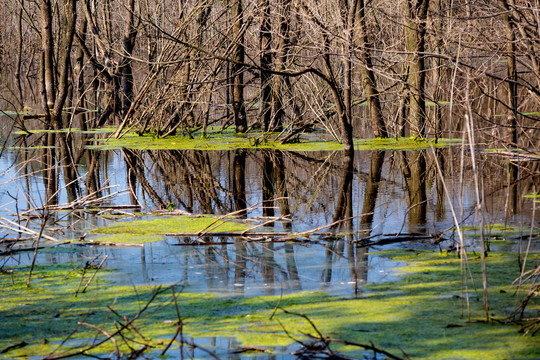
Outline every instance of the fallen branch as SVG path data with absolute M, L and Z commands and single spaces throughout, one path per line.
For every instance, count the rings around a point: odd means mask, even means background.
M 427 240 L 436 239 L 440 239 L 440 236 L 431 234 L 422 234 L 406 233 L 401 234 L 381 234 L 381 239 L 374 241 L 369 240 L 373 237 L 359 239 L 354 241 L 355 242 L 360 243 L 356 246 L 361 248 L 365 247 L 369 247 L 379 245 L 385 245 L 395 243 L 413 241 Z
M 16 344 L 9 346 L 5 348 L 0 351 L 0 354 L 4 354 L 12 350 L 18 349 L 24 347 L 28 345 L 29 344 L 24 341 L 23 341 Z
M 55 242 L 59 242 L 62 241 L 51 236 L 43 234 L 43 233 L 32 230 L 22 225 L 12 221 L 3 217 L 0 217 L 0 226 L 13 231 L 30 235 L 39 236 L 47 240 L 53 241 Z M 4 223 L 5 221 L 9 224 L 14 225 L 10 226 Z M 13 226 L 18 227 L 18 229 L 13 227 Z
M 78 350 L 64 354 L 56 356 L 49 355 L 43 358 L 43 360 L 56 360 L 68 358 L 82 355 L 86 354 L 90 350 L 95 349 L 104 343 L 110 340 L 124 330 L 132 325 L 148 308 L 158 295 L 164 291 L 159 286 L 154 292 L 149 300 L 139 312 L 134 316 L 125 324 L 121 326 L 115 331 L 109 334 L 102 340 L 96 343 Z M 92 325 L 83 322 L 79 322 L 78 324 L 87 326 Z

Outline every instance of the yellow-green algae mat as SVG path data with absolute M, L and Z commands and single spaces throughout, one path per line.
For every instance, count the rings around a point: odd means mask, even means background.
M 140 136 L 133 132 L 126 133 L 121 138 L 117 139 L 110 137 L 106 139 L 94 139 L 96 144 L 88 145 L 87 148 L 108 150 L 112 149 L 125 148 L 137 150 L 224 150 L 247 149 L 270 149 L 292 151 L 336 151 L 343 150 L 343 145 L 337 141 L 308 140 L 303 139 L 295 143 L 282 144 L 274 140 L 277 134 L 264 135 L 260 132 L 244 134 L 237 134 L 230 128 L 222 132 L 216 127 L 211 127 L 205 137 L 201 136 L 200 132 L 193 133 L 191 137 L 186 135 L 177 135 L 161 138 L 147 134 Z M 354 139 L 354 145 L 356 150 L 415 150 L 428 149 L 432 146 L 441 147 L 460 144 L 462 140 L 448 139 L 426 139 L 411 137 L 399 138 Z M 309 136 L 316 139 L 315 135 Z
M 162 240 L 164 235 L 171 233 L 175 233 L 196 234 L 202 231 L 206 233 L 247 231 L 250 227 L 244 224 L 235 222 L 233 218 L 225 217 L 219 218 L 212 216 L 165 215 L 145 220 L 118 221 L 104 227 L 97 228 L 90 230 L 90 234 L 85 240 L 98 243 L 109 243 L 138 244 Z
M 108 306 L 128 321 L 148 306 L 132 324 L 138 330 L 124 329 L 124 339 L 116 336 L 119 352 L 130 353 L 126 343 L 136 349 L 148 343 L 147 356 L 156 358 L 176 332 L 177 315 L 174 299 L 184 323 L 183 334 L 195 337 L 235 337 L 244 345 L 270 347 L 291 344 L 292 340 L 285 335 L 282 326 L 293 336 L 314 332 L 304 319 L 280 311 L 270 320 L 276 304 L 290 311 L 307 315 L 324 335 L 362 343 L 369 343 L 399 356 L 402 350 L 410 357 L 416 359 L 524 359 L 540 356 L 539 338 L 519 334 L 519 327 L 495 321 L 484 322 L 483 303 L 471 294 L 471 321 L 467 320 L 461 299 L 460 262 L 455 256 L 428 252 L 391 251 L 384 254 L 396 260 L 408 262 L 401 281 L 368 285 L 360 298 L 353 299 L 330 296 L 314 292 L 304 292 L 280 297 L 222 298 L 214 295 L 182 293 L 181 287 L 176 287 L 175 295 L 170 287 L 161 288 L 159 294 L 149 303 L 157 289 L 152 287 L 113 286 L 102 279 L 99 271 L 86 292 L 75 295 L 83 274 L 80 269 L 74 271 L 68 266 L 40 266 L 35 269 L 29 289 L 25 285 L 29 267 L 4 268 L 1 274 L 0 333 L 0 350 L 25 342 L 26 346 L 13 349 L 0 355 L 9 358 L 72 353 L 106 338 L 104 333 L 84 324 L 90 324 L 112 334 L 127 321 L 110 312 Z M 489 254 L 488 259 L 490 315 L 495 319 L 505 319 L 515 306 L 515 288 L 510 284 L 519 273 L 515 254 Z M 108 354 L 116 350 L 114 344 L 109 341 L 88 352 L 93 355 Z M 469 264 L 480 288 L 479 260 L 471 253 Z M 539 263 L 540 257 L 530 255 L 529 264 Z M 335 350 L 347 353 L 350 348 L 335 345 Z M 530 310 L 537 314 L 540 306 L 532 303 Z M 94 270 L 88 270 L 83 283 L 89 279 Z M 177 355 L 178 345 L 176 341 L 172 349 Z M 62 347 L 58 345 L 68 338 Z

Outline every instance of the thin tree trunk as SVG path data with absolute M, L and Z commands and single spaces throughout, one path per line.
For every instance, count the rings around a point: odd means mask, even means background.
M 404 12 L 406 17 L 405 24 L 405 49 L 407 53 L 408 67 L 408 82 L 410 89 L 410 105 L 409 118 L 411 135 L 420 137 L 424 137 L 426 132 L 425 83 L 425 62 L 424 58 L 425 28 L 425 23 L 429 0 L 404 0 Z
M 365 94 L 367 99 L 369 110 L 371 123 L 374 134 L 374 136 L 384 138 L 388 137 L 388 132 L 384 120 L 375 75 L 372 69 L 373 65 L 371 53 L 371 49 L 372 45 L 368 37 L 365 16 L 365 4 L 364 0 L 358 0 L 356 15 L 357 19 L 355 21 L 359 29 L 359 34 L 355 37 L 360 53 L 360 59 L 363 63 L 360 69 L 361 70 L 362 82 Z
M 52 30 L 52 6 L 50 0 L 40 0 L 41 16 L 41 25 L 42 53 L 44 94 L 46 98 L 46 103 L 42 104 L 46 113 L 55 105 L 55 96 L 56 92 L 55 88 L 54 69 L 54 46 Z
M 59 73 L 58 92 L 54 106 L 54 126 L 58 129 L 62 127 L 62 114 L 66 99 L 68 95 L 71 84 L 70 78 L 71 68 L 71 53 L 75 31 L 76 23 L 76 0 L 66 0 L 64 7 L 65 7 L 63 17 L 63 37 L 61 41 L 57 73 Z
M 133 100 L 133 74 L 132 61 L 131 59 L 136 39 L 138 32 L 134 22 L 135 0 L 129 0 L 127 7 L 127 20 L 125 24 L 124 36 L 122 44 L 122 52 L 123 58 L 119 65 L 119 69 L 122 85 L 122 113 L 125 114 L 130 107 Z
M 233 0 L 231 7 L 231 12 L 233 24 L 232 26 L 234 39 L 233 61 L 232 68 L 233 83 L 232 88 L 232 97 L 234 120 L 237 133 L 245 133 L 247 130 L 247 118 L 244 100 L 243 65 L 241 65 L 244 61 L 245 44 L 244 43 L 243 16 L 243 9 L 242 0 Z
M 285 71 L 289 45 L 290 11 L 290 0 L 280 0 L 280 8 L 281 14 L 279 18 L 279 31 L 278 42 L 274 62 L 276 71 Z M 284 107 L 283 103 L 284 89 L 284 81 L 282 76 L 274 76 L 273 87 L 273 95 L 272 123 L 270 127 L 272 130 L 281 131 L 283 127 Z
M 260 56 L 260 62 L 262 70 L 260 72 L 261 89 L 260 110 L 259 116 L 263 121 L 263 127 L 265 132 L 270 130 L 270 125 L 272 117 L 272 106 L 271 102 L 272 96 L 272 77 L 269 71 L 272 63 L 271 45 L 272 39 L 271 30 L 270 7 L 269 0 L 262 0 L 261 7 L 261 16 L 260 39 L 259 37 L 261 55 Z
M 516 50 L 514 28 L 511 18 L 510 9 L 507 0 L 498 0 L 503 9 L 502 19 L 505 27 L 506 43 L 507 71 L 508 83 L 507 81 L 508 103 L 509 105 L 508 122 L 510 126 L 509 139 L 515 146 L 518 146 L 518 125 L 517 121 L 518 113 L 517 82 L 518 78 L 517 75 Z

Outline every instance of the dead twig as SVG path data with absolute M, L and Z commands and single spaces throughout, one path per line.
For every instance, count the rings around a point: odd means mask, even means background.
M 90 350 L 94 349 L 98 347 L 104 343 L 110 340 L 124 330 L 129 327 L 149 308 L 150 304 L 154 301 L 156 297 L 164 291 L 160 286 L 154 292 L 151 297 L 141 309 L 125 324 L 124 324 L 112 333 L 108 334 L 105 338 L 98 342 L 89 346 L 84 347 L 75 351 L 66 353 L 61 355 L 53 356 L 50 354 L 42 359 L 44 360 L 56 360 L 68 358 L 77 356 L 85 354 Z M 79 322 L 78 325 L 92 325 L 85 323 Z
M 335 338 L 325 337 L 316 326 L 312 320 L 308 316 L 304 314 L 289 311 L 280 307 L 278 308 L 286 314 L 300 317 L 306 320 L 310 325 L 317 335 L 304 334 L 315 341 L 310 343 L 305 343 L 293 338 L 297 342 L 302 345 L 303 348 L 293 353 L 295 355 L 305 356 L 311 354 L 324 354 L 333 359 L 351 359 L 351 358 L 333 351 L 330 347 L 330 343 L 335 342 L 357 347 L 372 351 L 376 354 L 381 354 L 390 359 L 398 360 L 402 360 L 404 359 L 390 353 L 373 345 L 373 343 L 367 344 L 353 342 Z M 287 335 L 292 338 L 288 332 L 284 329 Z M 408 359 L 405 353 L 405 359 Z

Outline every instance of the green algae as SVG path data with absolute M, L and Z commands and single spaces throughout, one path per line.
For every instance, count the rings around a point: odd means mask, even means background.
M 276 134 L 264 134 L 257 132 L 247 134 L 235 134 L 231 128 L 222 132 L 215 127 L 208 130 L 206 136 L 182 135 L 169 136 L 165 138 L 148 135 L 141 136 L 135 133 L 128 133 L 119 139 L 95 139 L 99 144 L 89 145 L 88 148 L 107 150 L 111 149 L 126 148 L 138 150 L 224 150 L 247 149 L 271 149 L 293 151 L 336 151 L 343 150 L 343 145 L 336 141 L 328 140 L 308 140 L 302 139 L 295 143 L 283 144 L 275 140 Z M 426 149 L 432 147 L 443 147 L 458 144 L 462 140 L 442 139 L 434 140 L 409 137 L 411 138 L 396 138 L 354 139 L 354 147 L 359 150 L 415 150 Z
M 536 192 L 538 193 L 533 193 L 524 195 L 523 197 L 529 199 L 533 199 L 534 202 L 536 202 L 540 203 L 540 192 Z
M 202 231 L 211 232 L 232 232 L 243 231 L 249 229 L 247 225 L 228 220 L 227 218 L 221 219 L 210 216 L 188 216 L 177 215 L 154 218 L 147 220 L 118 221 L 105 227 L 96 228 L 91 230 L 90 234 L 99 236 L 90 236 L 86 239 L 93 242 L 124 243 L 137 244 L 162 240 L 164 235 L 168 233 L 178 233 L 195 234 Z
M 522 235 L 531 233 L 529 228 L 512 226 L 506 224 L 498 223 L 486 225 L 484 227 L 484 237 L 492 243 L 500 245 L 514 243 L 510 240 L 520 239 Z M 467 237 L 472 238 L 480 238 L 480 226 L 463 226 L 462 229 Z
M 265 296 L 249 298 L 222 298 L 214 295 L 184 293 L 177 286 L 175 299 L 184 324 L 184 334 L 194 337 L 235 337 L 242 345 L 275 346 L 292 344 L 282 326 L 293 336 L 301 338 L 303 333 L 315 333 L 305 320 L 293 314 L 278 311 L 271 320 L 276 304 L 289 311 L 307 315 L 324 335 L 362 343 L 370 343 L 398 355 L 403 351 L 412 358 L 427 359 L 469 359 L 534 358 L 540 355 L 537 339 L 519 334 L 517 326 L 495 321 L 485 322 L 481 295 L 470 290 L 471 307 L 469 320 L 462 300 L 461 283 L 461 263 L 457 256 L 432 252 L 394 250 L 377 253 L 410 265 L 400 268 L 403 274 L 401 281 L 369 285 L 359 298 L 351 299 L 310 292 L 280 296 Z M 82 275 L 81 270 L 73 271 L 67 266 L 44 266 L 36 268 L 30 289 L 23 286 L 29 268 L 16 267 L 0 274 L 0 294 L 4 300 L 0 305 L 0 350 L 24 340 L 29 345 L 0 356 L 18 357 L 48 354 L 75 329 L 70 341 L 57 350 L 57 354 L 91 343 L 93 338 L 103 339 L 104 334 L 76 323 L 83 322 L 98 326 L 111 334 L 121 321 L 105 307 L 110 306 L 121 315 L 131 319 L 146 305 L 155 292 L 155 288 L 114 286 L 103 280 L 99 274 L 85 293 L 74 296 Z M 145 354 L 159 353 L 175 333 L 177 318 L 172 291 L 164 289 L 133 324 L 144 338 L 131 330 L 125 330 L 126 342 L 137 349 L 142 341 L 153 347 Z M 511 284 L 519 273 L 516 255 L 490 253 L 487 259 L 490 317 L 500 320 L 505 319 L 515 306 L 515 290 Z M 480 288 L 480 259 L 471 253 L 468 264 Z M 114 344 L 107 342 L 89 353 L 96 355 L 114 352 Z M 532 266 L 540 262 L 539 254 L 531 254 L 529 262 Z M 127 345 L 118 338 L 120 351 L 128 351 Z M 540 312 L 539 303 L 532 303 L 529 310 Z M 351 348 L 336 346 L 337 351 L 347 351 Z

